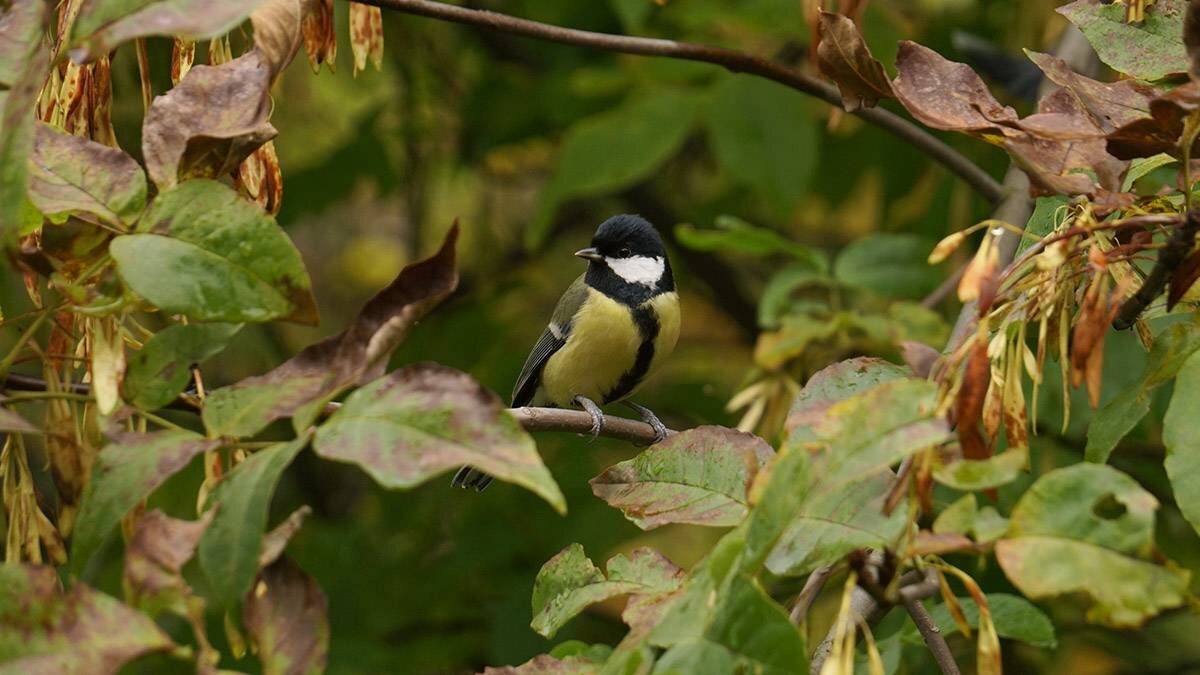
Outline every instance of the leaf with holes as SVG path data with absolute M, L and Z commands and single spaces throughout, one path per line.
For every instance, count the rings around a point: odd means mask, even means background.
M 209 180 L 191 180 L 159 194 L 138 223 L 138 233 L 116 237 L 109 246 L 121 277 L 133 291 L 165 312 L 183 314 L 198 321 L 255 322 L 283 319 L 310 324 L 317 323 L 317 312 L 309 276 L 297 249 L 273 219 L 225 185 Z
M 34 204 L 42 213 L 52 216 L 79 213 L 92 214 L 106 223 L 132 225 L 145 206 L 147 189 L 145 174 L 135 160 L 123 151 L 84 138 L 64 133 L 40 122 L 36 124 L 34 148 L 29 162 L 30 176 L 29 195 Z
M 165 633 L 147 616 L 79 582 L 64 592 L 57 574 L 53 567 L 28 564 L 7 564 L 0 567 L 0 661 L 5 672 L 34 674 L 43 673 L 116 673 L 125 664 L 145 654 L 168 651 L 176 647 Z
M 495 477 L 525 487 L 544 499 L 561 513 L 566 511 L 565 499 L 538 454 L 532 439 L 505 410 L 499 398 L 462 372 L 438 364 L 424 363 L 406 367 L 356 390 L 318 430 L 313 447 L 320 456 L 356 464 L 387 488 L 411 488 L 460 465 L 471 465 Z
M 162 431 L 146 434 L 119 434 L 100 451 L 83 496 L 79 517 L 74 529 L 71 553 L 72 570 L 78 574 L 124 515 L 140 501 L 148 496 L 168 478 L 183 468 L 198 454 L 221 447 L 221 440 L 207 439 L 188 431 Z
M 366 303 L 352 323 L 340 333 L 308 347 L 270 372 L 209 392 L 203 412 L 203 420 L 209 432 L 217 435 L 246 436 L 256 433 L 275 420 L 298 414 L 296 427 L 308 427 L 324 402 L 351 385 L 365 384 L 381 376 L 391 353 L 402 342 L 413 325 L 454 290 L 458 282 L 455 247 L 459 230 L 456 224 L 451 228 L 438 252 L 431 257 L 406 266 L 395 280 Z
M 559 628 L 589 605 L 617 596 L 631 594 L 660 594 L 670 592 L 678 588 L 684 575 L 683 571 L 655 551 L 645 548 L 637 549 L 628 557 L 621 555 L 611 558 L 606 565 L 607 574 L 594 565 L 580 544 L 571 544 L 544 564 L 535 579 L 532 600 L 534 616 L 531 626 L 541 635 L 551 638 Z
M 774 456 L 770 446 L 757 436 L 722 427 L 700 426 L 674 435 L 644 451 L 635 458 L 615 465 L 590 481 L 594 494 L 623 512 L 626 517 L 646 531 L 670 523 L 685 523 L 722 527 L 734 526 L 745 517 L 748 509 L 747 490 L 757 471 Z

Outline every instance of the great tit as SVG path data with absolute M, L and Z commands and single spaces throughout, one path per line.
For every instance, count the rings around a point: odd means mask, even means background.
M 599 226 L 590 245 L 574 254 L 588 261 L 587 271 L 575 280 L 559 300 L 548 325 L 528 356 L 514 388 L 511 406 L 582 407 L 592 418 L 591 434 L 594 439 L 604 428 L 602 405 L 622 401 L 655 429 L 657 441 L 666 437 L 667 429 L 651 410 L 627 400 L 662 363 L 675 347 L 680 327 L 680 308 L 669 261 L 661 238 L 652 224 L 637 215 L 614 215 Z M 457 472 L 451 485 L 481 491 L 490 484 L 492 477 L 467 465 Z

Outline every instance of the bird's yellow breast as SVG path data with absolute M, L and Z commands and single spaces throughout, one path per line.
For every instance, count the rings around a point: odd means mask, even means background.
M 563 407 L 572 406 L 575 396 L 582 396 L 603 404 L 606 398 L 635 366 L 639 349 L 645 340 L 630 308 L 589 287 L 588 297 L 574 316 L 566 344 L 548 359 L 543 371 L 538 403 L 548 403 Z M 677 295 L 673 292 L 659 295 L 642 305 L 652 310 L 658 329 L 654 341 L 654 354 L 648 369 L 625 396 L 633 392 L 645 377 L 656 370 L 674 347 L 678 337 L 680 318 Z

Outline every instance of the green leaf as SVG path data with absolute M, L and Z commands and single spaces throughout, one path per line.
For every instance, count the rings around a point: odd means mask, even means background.
M 676 237 L 682 245 L 695 250 L 733 252 L 759 256 L 774 254 L 781 254 L 790 256 L 806 269 L 820 274 L 828 271 L 829 263 L 823 252 L 793 241 L 773 230 L 756 226 L 733 216 L 723 215 L 716 218 L 712 229 L 699 229 L 687 224 L 681 224 L 675 227 Z
M 705 113 L 708 134 L 717 160 L 736 180 L 766 197 L 778 215 L 788 215 L 806 193 L 818 162 L 819 140 L 815 120 L 803 95 L 779 84 L 747 75 L 730 75 L 718 80 Z
M 276 222 L 256 205 L 240 197 L 233 189 L 211 180 L 189 180 L 158 195 L 138 224 L 139 233 L 117 237 L 109 247 L 123 281 L 134 291 L 166 313 L 182 314 L 199 321 L 258 322 L 280 319 L 316 324 L 317 313 L 309 276 L 296 248 Z
M 861 548 L 883 548 L 893 542 L 903 531 L 909 518 L 904 508 L 897 508 L 889 515 L 882 514 L 884 502 L 894 480 L 892 472 L 876 474 L 845 488 L 824 489 L 820 486 L 807 496 L 799 514 L 790 523 L 766 561 L 767 567 L 772 573 L 780 575 L 802 575 L 822 566 L 836 562 L 851 551 Z
M 773 274 L 763 291 L 759 300 L 758 321 L 760 327 L 766 329 L 778 328 L 781 320 L 785 315 L 800 313 L 800 308 L 814 305 L 824 310 L 828 309 L 828 304 L 822 300 L 806 299 L 795 300 L 792 294 L 801 289 L 814 288 L 825 289 L 832 281 L 822 272 L 813 271 L 808 264 L 792 263 Z
M 90 480 L 84 492 L 78 520 L 75 524 L 71 552 L 71 569 L 77 575 L 124 515 L 140 501 L 148 496 L 168 478 L 183 468 L 198 454 L 221 447 L 221 440 L 207 439 L 191 432 L 171 430 L 144 434 L 122 434 L 100 450 Z
M 1104 4 L 1093 0 L 1077 0 L 1057 9 L 1081 30 L 1104 63 L 1116 70 L 1138 79 L 1157 80 L 1173 73 L 1187 72 L 1189 65 L 1187 51 L 1183 42 L 1183 22 L 1188 0 L 1159 0 L 1145 9 L 1145 21 L 1138 23 L 1128 23 L 1125 19 L 1125 5 L 1117 3 Z
M 156 35 L 170 35 L 193 40 L 215 37 L 228 32 L 242 23 L 263 0 L 92 0 L 84 3 L 72 28 L 70 43 L 84 45 L 72 56 L 81 60 L 91 59 L 113 49 L 122 43 L 135 38 Z
M 11 248 L 16 242 L 17 235 L 27 223 L 28 156 L 32 153 L 35 118 L 34 109 L 51 65 L 41 36 L 49 5 L 35 2 L 12 2 L 0 14 L 0 24 L 5 26 L 4 40 L 0 40 L 0 113 L 0 248 Z
M 911 378 L 911 373 L 908 368 L 874 357 L 856 357 L 829 365 L 811 376 L 792 405 L 792 414 L 802 414 L 810 410 L 823 409 L 834 403 L 841 401 L 874 388 L 883 383 L 895 380 Z
M 950 463 L 936 466 L 933 473 L 934 478 L 940 483 L 961 491 L 975 491 L 989 489 L 1010 483 L 1024 473 L 1029 457 L 1028 448 L 1011 448 L 999 454 L 982 460 L 959 459 Z
M 36 127 L 33 151 L 29 161 L 30 180 L 29 193 L 33 204 L 48 217 L 59 218 L 64 214 L 81 213 L 91 214 L 108 223 L 131 225 L 145 207 L 147 187 L 145 174 L 135 160 L 125 152 L 81 137 L 64 133 L 39 121 Z
M 557 207 L 568 198 L 597 196 L 631 186 L 649 176 L 676 152 L 692 129 L 699 101 L 693 93 L 676 90 L 660 90 L 632 100 L 616 110 L 585 119 L 569 130 L 564 139 L 555 173 L 545 189 L 537 216 L 526 230 L 525 243 L 532 248 L 540 246 L 548 235 Z
M 1057 228 L 1066 213 L 1065 207 L 1071 202 L 1068 197 L 1059 195 L 1044 197 L 1038 197 L 1035 201 L 1034 209 L 1026 225 L 1025 232 L 1040 239 L 1045 237 Z M 1034 239 L 1027 237 L 1022 237 L 1018 247 L 1018 254 L 1034 244 Z
M 551 637 L 568 621 L 591 604 L 626 594 L 660 594 L 674 591 L 681 583 L 683 572 L 660 554 L 648 548 L 638 548 L 627 558 L 621 554 L 612 558 L 606 563 L 607 575 L 599 570 L 587 557 L 581 544 L 571 544 L 543 565 L 534 583 L 532 606 L 534 616 L 531 627 L 541 635 Z
M 154 410 L 172 402 L 186 385 L 191 375 L 190 365 L 200 363 L 223 350 L 228 342 L 241 328 L 240 324 L 216 324 L 201 324 L 172 325 L 157 333 L 147 341 L 142 348 L 130 356 L 122 386 L 125 399 L 134 406 L 144 410 Z
M 1154 513 L 1159 503 L 1130 477 L 1106 465 L 1082 463 L 1048 472 L 1030 487 L 1013 508 L 1007 537 L 996 543 L 996 556 L 1009 579 L 1027 596 L 1033 599 L 1080 592 L 1092 599 L 1086 615 L 1089 621 L 1116 627 L 1134 627 L 1163 609 L 1184 603 L 1190 574 L 1171 565 L 1161 566 L 1146 561 L 1153 553 Z
M 326 458 L 357 464 L 386 488 L 410 488 L 459 465 L 472 465 L 495 477 L 525 487 L 543 498 L 562 514 L 566 509 L 564 497 L 538 454 L 533 440 L 504 409 L 500 399 L 464 373 L 440 365 L 425 363 L 400 369 L 355 391 L 318 430 L 314 444 L 316 453 Z
M 746 521 L 746 530 L 744 547 L 736 570 L 752 574 L 758 572 L 805 502 L 811 469 L 807 448 L 785 445 L 772 462 L 760 474 L 753 489 L 756 494 L 755 505 Z
M 986 594 L 989 610 L 998 635 L 1003 638 L 1019 640 L 1035 646 L 1051 649 L 1057 648 L 1056 632 L 1054 626 L 1044 612 L 1024 598 L 1009 594 Z M 957 626 L 945 604 L 940 604 L 930 609 L 930 615 L 943 634 L 951 634 L 957 631 Z M 963 597 L 957 599 L 971 628 L 978 628 L 978 608 L 972 597 Z
M 740 657 L 748 672 L 783 675 L 808 672 L 808 661 L 805 640 L 796 626 L 792 624 L 785 610 L 768 595 L 753 578 L 737 574 L 718 599 L 712 620 L 705 632 L 705 637 L 725 647 Z
M 207 501 L 217 511 L 211 524 L 200 541 L 197 557 L 216 599 L 226 607 L 236 603 L 249 589 L 256 573 L 268 518 L 268 511 L 273 493 L 282 473 L 309 441 L 306 435 L 287 443 L 281 443 L 255 453 L 239 464 L 220 482 Z
M 1172 379 L 1194 352 L 1200 349 L 1200 315 L 1192 314 L 1190 320 L 1174 324 L 1156 337 L 1139 382 L 1128 388 L 1104 405 L 1095 415 L 1088 428 L 1085 458 L 1091 462 L 1106 462 L 1116 444 L 1149 412 L 1151 395 L 1157 387 Z
M 995 540 L 1007 532 L 1009 528 L 1009 521 L 998 513 L 994 507 L 988 506 L 978 509 L 975 494 L 968 494 L 956 501 L 939 514 L 932 525 L 932 532 L 939 534 L 955 534 L 970 535 L 976 542 L 985 543 Z
M 1123 181 L 1122 190 L 1126 192 L 1132 189 L 1137 180 L 1164 166 L 1177 162 L 1178 160 L 1165 153 L 1160 153 L 1151 157 L 1143 158 L 1135 158 L 1131 161 L 1129 169 Z
M 845 247 L 835 259 L 833 274 L 838 281 L 849 286 L 863 288 L 884 296 L 902 299 L 921 300 L 939 285 L 944 275 L 936 268 L 928 264 L 927 259 L 931 247 L 930 243 L 918 236 L 906 234 L 878 233 L 855 241 Z
M 1197 412 L 1200 408 L 1200 355 L 1192 355 L 1177 375 L 1171 400 L 1163 422 L 1163 441 L 1166 451 L 1165 467 L 1175 499 L 1182 513 L 1195 530 L 1200 531 L 1200 427 L 1197 423 Z
M 723 646 L 706 638 L 684 640 L 666 651 L 655 664 L 652 675 L 724 675 L 737 672 L 746 665 L 733 653 Z
M 644 451 L 635 458 L 615 465 L 590 481 L 594 494 L 623 512 L 626 517 L 646 531 L 670 523 L 685 523 L 722 527 L 734 526 L 745 517 L 748 509 L 747 490 L 757 471 L 773 457 L 773 450 L 757 436 L 722 427 L 702 426 L 678 433 Z
M 4 673 L 116 673 L 125 664 L 143 655 L 176 648 L 167 635 L 147 616 L 77 581 L 65 592 L 60 591 L 61 583 L 53 567 L 28 564 L 7 564 L 0 567 L 0 668 Z

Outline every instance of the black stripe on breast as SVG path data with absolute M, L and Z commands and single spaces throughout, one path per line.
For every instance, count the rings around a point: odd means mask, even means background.
M 607 403 L 619 400 L 630 394 L 633 389 L 638 385 L 649 369 L 655 353 L 655 340 L 660 330 L 660 325 L 654 311 L 647 305 L 632 308 L 633 319 L 642 337 L 633 366 L 622 375 L 616 386 L 605 395 L 603 403 Z

